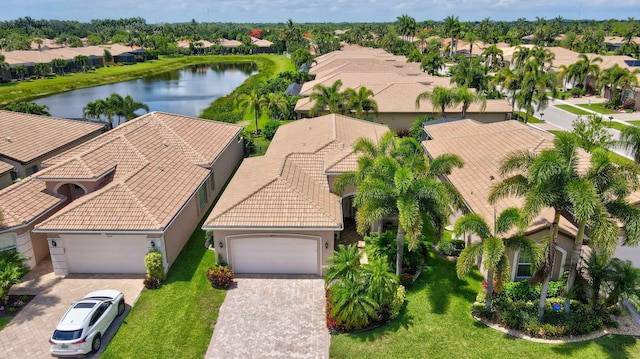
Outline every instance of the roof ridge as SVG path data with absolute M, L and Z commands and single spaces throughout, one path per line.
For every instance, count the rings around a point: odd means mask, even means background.
M 123 188 L 140 207 L 147 216 L 151 219 L 155 226 L 156 225 L 160 229 L 161 225 L 158 221 L 155 215 L 152 214 L 144 204 L 135 194 L 128 186 L 125 181 L 125 183 L 122 183 Z
M 161 135 L 164 135 L 168 133 L 176 140 L 178 146 L 182 150 L 186 157 L 196 165 L 209 163 L 205 157 L 184 140 L 170 127 L 156 114 L 158 113 L 153 113 L 153 117 L 158 125 L 158 129 Z M 202 161 L 197 163 L 195 160 Z
M 212 216 L 210 221 L 208 220 L 207 222 L 211 222 L 220 217 L 226 214 L 231 210 L 246 202 L 246 201 L 265 188 L 276 181 L 278 181 L 277 180 L 279 176 L 276 176 L 276 177 L 266 183 L 262 186 L 261 186 L 254 191 L 247 195 L 243 198 L 238 201 L 233 205 L 227 208 L 220 210 L 220 214 L 213 217 Z

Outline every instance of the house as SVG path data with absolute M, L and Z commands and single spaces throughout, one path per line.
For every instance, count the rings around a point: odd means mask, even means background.
M 30 267 L 51 256 L 55 274 L 64 275 L 71 273 L 145 273 L 144 257 L 151 248 L 156 248 L 162 253 L 166 270 L 173 263 L 194 229 L 242 158 L 244 141 L 239 137 L 241 126 L 160 112 L 151 112 L 126 123 L 43 163 L 45 169 L 12 186 L 0 191 L 0 210 L 5 218 L 0 229 L 0 242 L 30 257 Z
M 0 110 L 0 161 L 9 164 L 14 168 L 13 179 L 29 176 L 41 169 L 43 162 L 69 149 L 101 134 L 105 130 L 105 126 L 101 124 L 36 115 Z
M 239 168 L 203 225 L 203 229 L 213 231 L 213 243 L 221 258 L 237 273 L 277 273 L 322 275 L 327 263 L 326 259 L 333 254 L 335 237 L 344 229 L 344 219 L 354 219 L 352 201 L 354 191 L 346 191 L 341 198 L 331 190 L 335 177 L 339 174 L 357 169 L 357 159 L 352 147 L 355 140 L 364 136 L 376 142 L 388 130 L 386 126 L 335 114 L 297 121 L 280 126 L 265 155 L 246 159 Z
M 364 114 L 367 120 L 386 125 L 393 131 L 408 130 L 416 118 L 424 116 L 434 118 L 441 117 L 439 109 L 435 109 L 429 101 L 421 101 L 420 108 L 416 107 L 416 98 L 422 93 L 432 91 L 436 86 L 451 87 L 449 78 L 428 75 L 422 71 L 417 63 L 407 63 L 406 58 L 389 54 L 379 49 L 360 48 L 356 49 L 346 47 L 350 50 L 335 51 L 317 58 L 309 73 L 316 75 L 315 80 L 304 83 L 299 94 L 304 97 L 297 102 L 295 110 L 300 118 L 310 116 L 309 112 L 314 105 L 310 98 L 314 86 L 319 85 L 330 87 L 338 80 L 342 81 L 341 91 L 350 88 L 357 90 L 363 86 L 373 92 L 372 99 L 377 102 L 378 114 Z M 512 108 L 506 99 L 499 100 L 487 100 L 485 108 L 478 104 L 472 104 L 467 111 L 468 116 L 484 122 L 504 121 L 510 118 Z M 446 117 L 461 117 L 461 105 L 446 109 Z
M 445 153 L 455 153 L 464 159 L 464 167 L 457 170 L 443 179 L 454 185 L 462 196 L 466 207 L 465 212 L 475 213 L 483 217 L 493 229 L 495 216 L 509 207 L 522 207 L 523 199 L 512 197 L 498 201 L 493 207 L 488 201 L 490 188 L 502 179 L 499 172 L 500 162 L 507 154 L 521 150 L 538 152 L 544 149 L 553 147 L 553 135 L 517 121 L 508 121 L 485 124 L 469 119 L 464 119 L 424 125 L 427 140 L 422 143 L 429 158 L 434 158 Z M 568 267 L 577 229 L 570 221 L 562 217 L 559 224 L 559 230 L 554 267 L 552 274 L 554 280 L 559 279 Z M 530 224 L 524 234 L 537 241 L 548 235 L 549 226 L 553 219 L 553 210 L 547 207 Z M 509 252 L 509 259 L 512 271 L 511 280 L 525 279 L 530 276 L 530 264 L 528 259 L 516 252 Z M 579 168 L 588 168 L 588 156 L 581 152 Z M 480 240 L 476 236 L 467 236 L 463 239 L 468 243 Z M 450 220 L 453 224 L 463 213 L 459 213 Z M 513 235 L 517 232 L 513 230 L 507 236 Z

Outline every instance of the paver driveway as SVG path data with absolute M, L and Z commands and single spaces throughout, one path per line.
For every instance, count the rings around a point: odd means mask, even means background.
M 143 288 L 143 275 L 101 274 L 75 274 L 64 277 L 54 276 L 50 260 L 41 263 L 24 277 L 24 281 L 11 289 L 11 294 L 18 294 L 35 295 L 34 299 L 16 315 L 13 319 L 0 333 L 0 358 L 27 358 L 31 359 L 50 358 L 48 341 L 58 321 L 72 302 L 81 298 L 91 291 L 102 289 L 115 289 L 123 292 L 127 306 L 124 314 L 116 319 L 104 337 L 101 351 L 96 355 L 90 355 L 85 358 L 97 358 L 122 322 Z
M 236 277 L 237 286 L 229 290 L 220 311 L 217 323 L 205 359 L 250 358 L 328 358 L 330 340 L 329 333 L 326 327 L 324 282 L 322 278 L 312 277 L 265 276 Z

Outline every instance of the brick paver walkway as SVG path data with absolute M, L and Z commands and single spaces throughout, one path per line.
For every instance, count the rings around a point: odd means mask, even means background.
M 229 290 L 220 311 L 218 319 L 205 359 L 280 358 L 312 358 L 323 359 L 329 357 L 330 336 L 326 326 L 324 284 L 323 278 L 314 277 L 261 276 L 236 278 L 237 286 Z
M 50 358 L 48 341 L 59 320 L 72 302 L 81 298 L 91 291 L 103 289 L 115 289 L 124 292 L 127 307 L 125 315 L 118 317 L 103 338 L 103 350 L 139 295 L 143 287 L 143 275 L 103 274 L 74 274 L 64 277 L 54 276 L 50 261 L 44 261 L 26 275 L 22 283 L 11 288 L 11 294 L 22 295 L 35 295 L 34 299 L 15 316 L 12 320 L 0 333 L 0 358 L 27 358 L 31 359 Z M 99 357 L 91 354 L 85 358 Z

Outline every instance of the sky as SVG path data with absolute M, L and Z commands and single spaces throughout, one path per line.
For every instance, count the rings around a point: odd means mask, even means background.
M 522 17 L 534 21 L 536 17 L 551 19 L 560 16 L 565 19 L 626 19 L 630 16 L 640 17 L 640 0 L 566 0 L 560 1 L 536 0 L 364 0 L 178 0 L 0 0 L 0 22 L 28 16 L 35 19 L 75 20 L 88 23 L 92 19 L 143 17 L 148 24 L 188 22 L 194 19 L 199 22 L 272 23 L 281 23 L 291 19 L 295 22 L 394 22 L 400 15 L 407 14 L 419 21 L 430 19 L 439 21 L 450 15 L 458 16 L 460 21 L 479 21 L 485 18 L 493 20 L 515 20 Z

